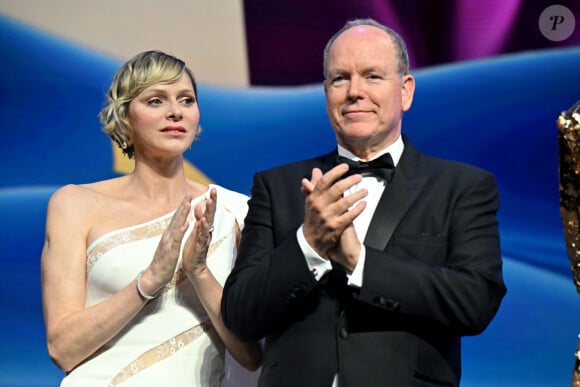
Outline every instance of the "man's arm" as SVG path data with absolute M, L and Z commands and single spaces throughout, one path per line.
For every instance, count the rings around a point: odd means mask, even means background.
M 248 214 L 246 218 L 239 251 L 235 266 L 224 287 L 222 302 L 222 315 L 225 325 L 243 340 L 256 340 L 265 336 L 277 324 L 283 321 L 294 305 L 298 303 L 318 285 L 310 272 L 298 244 L 295 229 L 289 227 L 281 242 L 275 243 L 280 236 L 275 233 L 274 214 L 270 192 L 261 174 L 255 174 Z M 285 219 L 290 224 L 293 219 Z M 287 202 L 279 205 L 289 205 Z
M 506 291 L 503 281 L 498 226 L 496 215 L 499 205 L 498 190 L 493 176 L 485 173 L 467 184 L 462 192 L 456 196 L 454 204 L 444 207 L 450 210 L 447 228 L 431 235 L 416 235 L 416 239 L 405 241 L 405 247 L 389 247 L 385 252 L 367 247 L 363 286 L 358 295 L 358 300 L 406 317 L 419 318 L 442 326 L 458 335 L 472 335 L 481 333 L 493 318 Z M 440 252 L 441 257 L 426 259 L 421 255 L 421 247 Z M 420 214 L 421 222 L 427 222 L 429 214 Z M 403 245 L 403 241 L 394 239 L 391 244 Z

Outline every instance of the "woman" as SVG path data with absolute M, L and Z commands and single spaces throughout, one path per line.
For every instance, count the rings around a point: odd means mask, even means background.
M 191 71 L 181 60 L 158 51 L 140 53 L 122 66 L 115 76 L 107 96 L 107 102 L 100 114 L 104 129 L 128 157 L 136 159 L 134 171 L 125 176 L 83 185 L 68 185 L 56 191 L 49 202 L 47 213 L 46 238 L 41 260 L 43 303 L 49 355 L 60 368 L 67 372 L 61 386 L 100 386 L 121 384 L 125 386 L 218 386 L 224 374 L 224 346 L 241 365 L 253 371 L 259 367 L 261 354 L 258 344 L 240 342 L 223 325 L 220 314 L 222 286 L 233 264 L 243 220 L 247 209 L 246 196 L 215 185 L 206 186 L 185 178 L 183 154 L 192 144 L 200 130 L 196 83 Z

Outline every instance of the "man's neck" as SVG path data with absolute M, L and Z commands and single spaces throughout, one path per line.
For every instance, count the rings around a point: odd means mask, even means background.
M 380 149 L 376 150 L 369 154 L 365 157 L 362 157 L 343 146 L 339 144 L 337 146 L 339 155 L 353 160 L 368 161 L 375 159 L 386 153 L 390 153 L 396 166 L 403 152 L 404 148 L 404 143 L 400 135 L 395 141 L 387 146 Z

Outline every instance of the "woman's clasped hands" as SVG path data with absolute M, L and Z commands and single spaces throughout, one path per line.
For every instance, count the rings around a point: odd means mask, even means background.
M 190 226 L 188 218 L 191 208 L 192 195 L 188 193 L 177 209 L 161 238 L 151 263 L 141 274 L 139 285 L 140 292 L 152 296 L 156 295 L 173 277 L 179 258 L 182 239 Z M 217 189 L 212 188 L 208 199 L 198 204 L 194 208 L 195 223 L 192 231 L 183 247 L 182 258 L 182 269 L 190 280 L 195 280 L 197 276 L 202 276 L 207 272 L 206 260 L 212 232 L 217 200 Z

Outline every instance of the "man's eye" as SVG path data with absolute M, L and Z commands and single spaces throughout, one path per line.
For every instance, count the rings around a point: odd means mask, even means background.
M 333 84 L 340 84 L 340 83 L 345 81 L 347 79 L 343 76 L 337 76 L 333 78 L 332 81 Z

